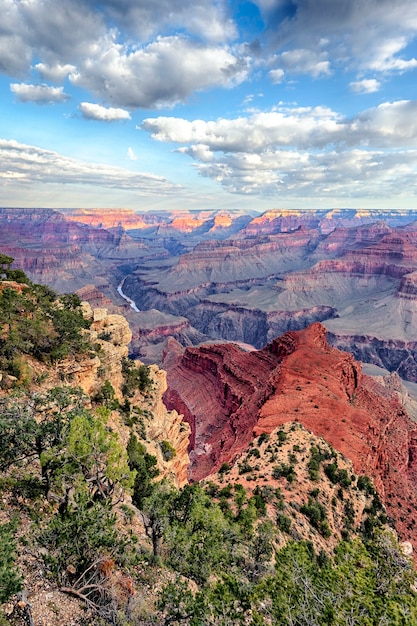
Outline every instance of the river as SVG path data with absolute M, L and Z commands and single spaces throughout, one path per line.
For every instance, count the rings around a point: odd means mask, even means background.
M 124 294 L 123 289 L 123 285 L 125 281 L 126 277 L 124 277 L 117 288 L 117 290 L 121 297 L 127 301 L 131 307 L 135 312 L 140 312 L 140 309 L 138 309 L 134 301 Z

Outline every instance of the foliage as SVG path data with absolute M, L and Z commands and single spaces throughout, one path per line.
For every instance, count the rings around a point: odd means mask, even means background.
M 286 477 L 289 483 L 293 483 L 295 476 L 294 465 L 282 463 L 273 467 L 272 471 L 272 475 L 274 479 L 278 479 L 281 477 Z
M 167 461 L 171 460 L 176 456 L 176 452 L 175 449 L 169 441 L 165 440 L 163 440 L 160 444 L 162 455 L 165 461 Z
M 143 505 L 143 500 L 151 495 L 153 488 L 153 480 L 159 473 L 157 466 L 157 461 L 156 457 L 147 453 L 145 447 L 137 438 L 135 434 L 131 433 L 127 446 L 127 451 L 129 468 L 136 472 L 133 487 L 132 502 L 141 510 Z
M 136 390 L 139 390 L 143 393 L 147 393 L 153 388 L 153 381 L 150 372 L 150 368 L 143 364 L 136 366 L 134 362 L 129 359 L 125 358 L 122 361 L 122 372 L 124 381 L 122 388 L 123 395 L 132 398 Z
M 0 524 L 0 604 L 6 602 L 10 596 L 18 592 L 21 588 L 21 578 L 18 572 L 15 564 L 16 556 L 16 548 L 14 539 L 14 535 L 16 528 L 15 522 L 12 522 L 4 524 Z
M 51 447 L 43 452 L 41 456 L 41 467 L 50 467 L 51 475 L 50 481 L 55 493 L 61 496 L 61 512 L 68 507 L 71 493 L 82 494 L 91 501 L 118 502 L 122 500 L 124 490 L 132 490 L 136 472 L 129 467 L 126 449 L 121 445 L 117 434 L 106 426 L 108 415 L 108 409 L 97 410 L 95 416 L 85 411 L 74 416 L 70 421 L 63 446 Z
M 54 362 L 66 357 L 71 352 L 83 352 L 90 347 L 82 331 L 90 324 L 82 315 L 80 299 L 75 294 L 59 296 L 49 288 L 31 284 L 20 270 L 2 270 L 9 278 L 13 277 L 23 284 L 20 290 L 6 286 L 0 293 L 0 326 L 2 330 L 0 337 L 0 367 L 9 374 L 20 376 L 16 358 L 20 355 L 29 355 L 43 362 Z
M 312 526 L 318 530 L 324 537 L 329 537 L 331 533 L 327 520 L 327 512 L 325 506 L 317 500 L 311 497 L 308 498 L 308 503 L 301 506 L 300 511 L 302 513 L 308 518 Z
M 276 521 L 278 529 L 282 532 L 289 533 L 289 532 L 291 528 L 291 518 L 283 513 L 278 512 L 277 516 Z
M 63 513 L 53 516 L 45 528 L 40 528 L 38 536 L 39 543 L 48 549 L 45 559 L 47 565 L 57 576 L 62 578 L 70 564 L 79 573 L 97 559 L 101 554 L 110 554 L 121 560 L 125 546 L 115 527 L 116 517 L 109 505 L 98 502 L 94 503 L 84 494 L 77 494 L 74 500 Z
M 324 467 L 324 471 L 326 475 L 333 484 L 339 483 L 343 487 L 347 488 L 351 484 L 351 480 L 348 473 L 346 469 L 341 469 L 337 467 L 337 462 L 333 462 L 328 464 Z

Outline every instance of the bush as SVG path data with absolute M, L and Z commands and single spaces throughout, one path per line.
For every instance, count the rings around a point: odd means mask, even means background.
M 270 435 L 267 433 L 263 433 L 259 436 L 258 441 L 258 445 L 260 445 L 265 442 L 266 442 L 270 439 Z
M 161 442 L 160 443 L 160 447 L 162 454 L 163 457 L 165 461 L 169 461 L 173 459 L 176 455 L 176 451 L 175 449 L 169 441 L 165 440 Z
M 291 528 L 291 518 L 283 513 L 278 513 L 277 516 L 276 521 L 278 529 L 282 532 L 289 533 Z
M 129 397 L 133 396 L 136 390 L 139 390 L 143 393 L 150 391 L 153 385 L 153 381 L 150 374 L 150 368 L 147 366 L 142 364 L 137 367 L 134 362 L 126 358 L 122 358 L 122 372 L 124 379 L 122 390 L 123 394 Z
M 16 524 L 12 522 L 0 525 L 0 604 L 6 602 L 10 596 L 18 592 L 22 587 L 20 575 L 15 565 L 16 555 L 14 538 L 14 534 L 16 529 Z
M 318 530 L 323 537 L 329 537 L 331 533 L 327 520 L 327 512 L 325 507 L 320 502 L 310 497 L 308 499 L 308 503 L 301 506 L 300 511 L 303 514 L 308 518 L 312 526 Z
M 292 483 L 295 477 L 294 466 L 282 463 L 282 464 L 274 466 L 272 470 L 272 475 L 274 479 L 278 479 L 282 477 L 287 478 L 288 482 Z

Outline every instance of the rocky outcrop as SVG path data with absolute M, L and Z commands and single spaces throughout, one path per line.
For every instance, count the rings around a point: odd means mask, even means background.
M 356 472 L 372 476 L 390 515 L 394 517 L 401 537 L 417 541 L 416 517 L 417 505 L 417 428 L 407 415 L 397 393 L 362 374 L 361 365 L 351 355 L 332 348 L 327 344 L 325 327 L 317 323 L 302 331 L 286 333 L 258 352 L 245 352 L 234 345 L 205 345 L 198 348 L 187 348 L 181 355 L 177 347 L 172 355 L 167 354 L 165 362 L 168 372 L 168 389 L 164 397 L 168 407 L 181 410 L 192 429 L 189 476 L 192 481 L 202 478 L 243 452 L 254 436 L 268 432 L 289 421 L 298 421 L 318 436 L 322 436 L 336 449 L 352 460 Z M 407 509 L 407 515 L 401 515 L 400 508 Z
M 187 471 L 189 463 L 188 449 L 189 445 L 190 427 L 175 410 L 168 411 L 162 399 L 167 387 L 166 372 L 152 365 L 150 369 L 153 382 L 153 388 L 151 394 L 147 397 L 146 427 L 147 441 L 146 446 L 148 452 L 157 458 L 160 471 L 160 478 L 168 478 L 178 487 L 184 486 L 187 482 Z M 165 458 L 160 445 L 168 441 L 174 450 L 172 458 Z
M 122 227 L 126 230 L 135 229 L 148 229 L 156 226 L 162 221 L 162 217 L 148 213 L 140 214 L 130 209 L 75 209 L 61 211 L 71 220 L 80 223 L 87 224 L 101 228 L 108 229 Z
M 128 348 L 132 335 L 128 322 L 122 315 L 108 314 L 107 309 L 92 309 L 88 302 L 83 302 L 83 310 L 84 316 L 91 321 L 90 329 L 86 331 L 90 340 L 99 350 L 95 353 L 88 353 L 84 355 L 73 355 L 59 362 L 56 366 L 61 379 L 81 388 L 89 395 L 94 395 L 106 380 L 110 380 L 118 398 L 122 399 L 121 389 L 123 381 L 121 366 L 122 359 L 128 357 Z
M 83 287 L 87 284 L 96 284 L 96 280 L 102 282 L 103 278 L 116 263 L 136 262 L 138 258 L 149 255 L 148 246 L 142 242 L 135 241 L 126 235 L 123 229 L 108 230 L 73 221 L 56 211 L 48 209 L 0 209 L 0 248 L 2 252 L 15 258 L 15 267 L 22 268 L 33 281 L 51 286 L 59 292 L 71 292 Z
M 110 381 L 116 397 L 122 404 L 126 399 L 123 394 L 124 377 L 122 370 L 122 360 L 128 358 L 128 349 L 132 336 L 128 322 L 123 316 L 108 313 L 107 309 L 101 308 L 92 309 L 86 301 L 82 303 L 84 316 L 91 321 L 90 329 L 86 331 L 91 342 L 96 347 L 96 352 L 65 359 L 55 366 L 60 381 L 80 388 L 93 399 L 106 381 Z M 190 429 L 176 410 L 168 410 L 161 399 L 166 390 L 166 373 L 153 365 L 149 370 L 152 381 L 151 391 L 144 393 L 137 389 L 129 400 L 132 406 L 140 407 L 140 413 L 143 417 L 142 432 L 145 436 L 144 444 L 148 452 L 156 456 L 161 478 L 167 477 L 178 486 L 184 485 L 187 479 L 187 469 L 189 462 L 188 451 Z M 126 446 L 130 431 L 121 421 L 119 413 L 114 409 L 111 419 L 111 425 L 119 434 Z M 169 442 L 175 452 L 172 458 L 165 458 L 161 449 L 161 442 Z M 49 383 L 54 384 L 52 378 Z
M 401 279 L 397 294 L 398 297 L 413 300 L 417 300 L 417 271 L 406 274 L 401 277 Z
M 335 260 L 323 260 L 311 269 L 316 273 L 335 272 L 341 272 L 353 275 L 371 274 L 384 275 L 394 278 L 399 278 L 413 271 L 417 266 L 417 248 L 406 233 L 391 232 L 382 237 L 378 243 L 350 250 L 339 259 Z

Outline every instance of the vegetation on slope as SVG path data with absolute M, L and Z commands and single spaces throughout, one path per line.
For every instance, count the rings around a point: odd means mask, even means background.
M 84 607 L 67 616 L 66 624 L 112 624 L 122 626 L 165 624 L 199 626 L 336 625 L 417 624 L 417 598 L 413 587 L 415 575 L 411 562 L 402 554 L 369 479 L 352 475 L 338 455 L 323 442 L 312 441 L 307 448 L 291 440 L 301 429 L 294 424 L 269 436 L 261 435 L 234 467 L 224 466 L 213 480 L 176 489 L 167 480 L 159 480 L 155 457 L 147 452 L 145 409 L 136 402 L 153 388 L 149 369 L 125 361 L 122 368 L 124 399 L 116 400 L 111 381 L 105 381 L 94 399 L 69 386 L 34 387 L 17 376 L 11 388 L 3 390 L 0 402 L 0 602 L 4 603 L 3 622 L 18 625 L 30 620 L 30 606 L 19 593 L 34 577 Z M 10 352 L 1 352 L 1 369 L 11 375 L 12 359 L 38 359 L 49 364 L 69 353 L 89 349 L 78 301 L 70 296 L 60 297 L 21 278 L 23 287 L 1 284 L 1 347 L 8 346 Z M 169 441 L 162 441 L 163 454 L 176 454 Z M 306 496 L 300 499 L 302 483 Z

